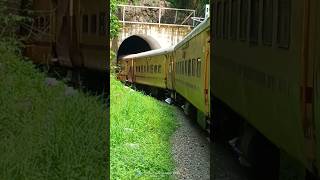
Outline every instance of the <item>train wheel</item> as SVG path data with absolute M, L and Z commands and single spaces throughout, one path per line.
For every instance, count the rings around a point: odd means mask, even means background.
M 256 132 L 249 144 L 248 151 L 248 156 L 247 154 L 250 164 L 251 162 L 254 179 L 265 180 L 278 180 L 279 178 L 279 163 L 280 165 L 279 149 L 275 146 L 258 132 Z
M 306 178 L 306 172 L 304 166 L 303 166 L 298 162 L 291 157 L 286 153 L 281 151 L 280 154 L 280 163 L 279 176 L 279 180 L 292 180 L 290 179 L 299 180 L 309 180 L 307 179 Z
M 71 83 L 74 84 L 75 87 L 80 87 L 82 86 L 81 75 L 81 71 L 76 69 L 75 70 L 71 70 Z
M 183 106 L 184 113 L 192 119 L 195 120 L 197 119 L 197 109 L 190 103 L 186 101 L 185 102 Z
M 204 113 L 198 110 L 198 109 L 196 110 L 197 112 L 197 121 L 200 126 L 208 132 L 210 133 L 210 131 L 207 127 L 207 118 Z

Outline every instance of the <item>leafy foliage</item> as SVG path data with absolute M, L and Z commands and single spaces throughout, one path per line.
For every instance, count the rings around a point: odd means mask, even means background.
M 193 0 L 189 1 L 181 0 L 167 0 L 165 1 L 170 2 L 173 7 L 178 8 L 183 8 L 198 9 L 202 8 L 205 4 L 209 4 L 209 1 L 211 0 Z
M 119 0 L 110 0 L 110 38 L 112 39 L 116 37 L 117 37 L 118 34 L 121 26 L 118 19 L 117 15 L 116 15 L 118 11 L 117 6 L 117 5 L 119 2 Z
M 19 53 L 20 51 L 19 50 L 22 46 L 21 40 L 25 39 L 22 35 L 18 36 L 19 29 L 21 23 L 30 21 L 32 19 L 28 17 L 28 13 L 27 9 L 21 10 L 19 4 L 15 6 L 15 4 L 8 0 L 0 0 L 0 46 L 2 46 L 8 51 L 14 51 L 15 53 Z M 23 7 L 24 8 L 26 8 L 30 6 L 31 2 L 31 0 L 24 0 Z

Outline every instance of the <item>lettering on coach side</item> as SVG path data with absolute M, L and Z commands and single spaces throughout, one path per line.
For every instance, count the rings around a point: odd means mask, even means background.
M 215 58 L 220 59 L 215 63 L 219 66 L 233 73 L 238 77 L 247 81 L 250 81 L 255 83 L 261 87 L 263 87 L 275 92 L 280 92 L 289 96 L 291 91 L 292 85 L 290 85 L 289 81 L 282 79 L 276 77 L 271 75 L 247 66 L 235 62 L 230 59 L 225 58 L 221 57 L 217 57 Z

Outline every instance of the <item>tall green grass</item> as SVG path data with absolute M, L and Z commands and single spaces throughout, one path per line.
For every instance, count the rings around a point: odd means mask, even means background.
M 53 87 L 48 87 L 45 83 L 45 75 L 38 72 L 30 62 L 22 61 L 22 57 L 12 52 L 4 45 L 0 45 L 0 153 L 0 179 L 8 180 L 11 179 L 76 179 L 106 179 L 108 175 L 107 172 L 107 124 L 106 119 L 107 109 L 102 98 L 89 96 L 81 92 L 78 92 L 72 96 L 65 96 L 65 86 L 62 82 Z
M 111 147 L 110 151 L 111 179 L 172 179 L 174 166 L 170 148 L 170 143 L 169 139 L 177 125 L 173 108 L 151 97 L 150 97 L 126 87 L 120 82 L 116 80 L 114 76 L 111 76 L 110 105 L 110 139 Z

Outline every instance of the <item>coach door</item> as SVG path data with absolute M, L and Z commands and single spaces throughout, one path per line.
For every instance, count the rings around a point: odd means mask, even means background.
M 174 61 L 173 54 L 170 54 L 167 56 L 168 60 L 168 71 L 167 86 L 168 89 L 174 89 Z

